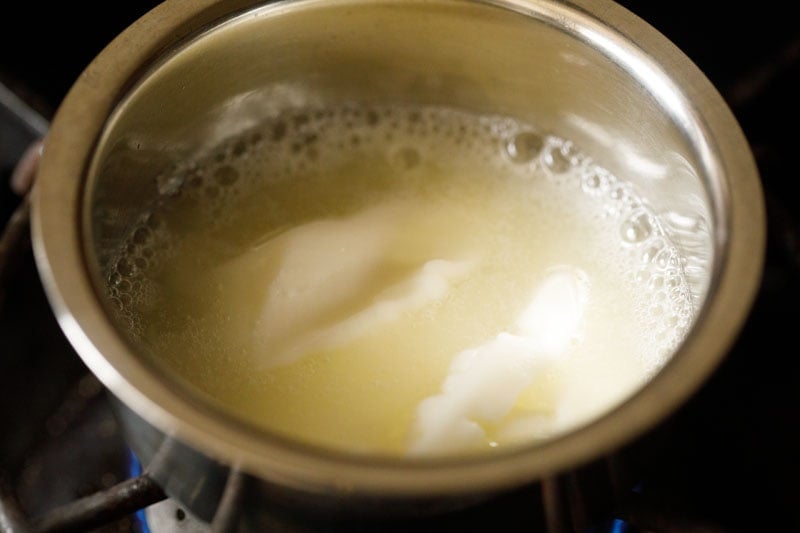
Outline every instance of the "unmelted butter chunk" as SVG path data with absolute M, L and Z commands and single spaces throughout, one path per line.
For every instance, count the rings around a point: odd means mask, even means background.
M 465 278 L 477 264 L 464 247 L 452 246 L 459 238 L 450 239 L 450 258 L 434 253 L 436 241 L 443 239 L 433 224 L 417 240 L 411 252 L 398 253 L 397 244 L 408 240 L 409 227 L 413 232 L 426 217 L 423 210 L 411 203 L 387 202 L 346 217 L 313 221 L 294 228 L 256 246 L 217 269 L 214 276 L 222 285 L 236 287 L 226 292 L 229 300 L 223 304 L 234 313 L 241 312 L 235 319 L 249 326 L 253 350 L 263 368 L 290 364 L 312 352 L 334 348 L 352 341 L 409 312 L 445 297 L 453 284 Z M 258 301 L 256 305 L 242 305 L 241 299 Z M 443 215 L 435 211 L 437 219 Z
M 411 454 L 447 453 L 479 446 L 488 436 L 484 424 L 496 426 L 514 407 L 520 396 L 547 367 L 565 355 L 579 336 L 581 322 L 589 295 L 589 282 L 585 272 L 569 267 L 559 267 L 551 270 L 534 292 L 533 297 L 510 331 L 502 332 L 484 344 L 464 351 L 455 357 L 439 394 L 425 399 L 418 407 L 413 441 L 410 448 Z

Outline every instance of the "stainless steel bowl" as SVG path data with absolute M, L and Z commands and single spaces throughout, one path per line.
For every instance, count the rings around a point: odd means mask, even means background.
M 205 518 L 212 517 L 231 472 L 241 472 L 249 480 L 244 489 L 255 502 L 278 495 L 361 508 L 387 502 L 461 501 L 535 481 L 602 456 L 641 435 L 677 408 L 701 385 L 725 355 L 749 309 L 761 274 L 765 227 L 760 183 L 748 144 L 721 96 L 687 57 L 644 21 L 609 0 L 323 0 L 257 2 L 250 0 L 167 0 L 116 38 L 86 69 L 61 105 L 48 135 L 33 199 L 33 234 L 37 263 L 60 324 L 81 357 L 118 400 L 130 444 L 168 493 Z M 462 459 L 390 459 L 353 456 L 314 448 L 259 431 L 221 412 L 184 389 L 137 354 L 108 313 L 98 274 L 106 258 L 103 254 L 158 195 L 157 177 L 165 170 L 241 127 L 296 102 L 339 99 L 452 105 L 476 111 L 514 115 L 574 141 L 594 160 L 645 190 L 657 211 L 689 212 L 706 222 L 712 253 L 706 260 L 707 282 L 698 292 L 703 298 L 693 328 L 668 364 L 642 389 L 605 416 L 560 437 L 509 452 Z

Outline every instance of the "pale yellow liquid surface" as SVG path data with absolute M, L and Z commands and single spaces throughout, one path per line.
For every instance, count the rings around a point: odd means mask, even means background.
M 177 172 L 180 186 L 165 192 L 164 203 L 134 230 L 117 266 L 109 273 L 110 295 L 143 350 L 181 381 L 235 415 L 262 428 L 306 442 L 352 452 L 404 456 L 484 451 L 543 439 L 585 423 L 630 395 L 663 364 L 691 321 L 692 303 L 677 253 L 644 200 L 628 184 L 602 170 L 569 143 L 512 120 L 431 108 L 338 108 L 297 112 L 246 132 Z M 499 340 L 510 335 L 525 346 L 500 355 Z

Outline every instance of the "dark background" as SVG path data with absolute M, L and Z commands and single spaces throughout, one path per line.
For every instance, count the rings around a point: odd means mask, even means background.
M 642 439 L 658 440 L 664 455 L 643 462 L 636 496 L 663 516 L 680 516 L 713 529 L 737 531 L 800 530 L 800 377 L 797 371 L 800 287 L 800 174 L 798 125 L 800 121 L 800 23 L 788 13 L 791 3 L 775 0 L 741 3 L 742 9 L 729 2 L 626 0 L 619 2 L 667 36 L 695 62 L 722 94 L 739 120 L 756 156 L 764 187 L 768 213 L 768 248 L 762 285 L 751 316 L 725 362 L 701 390 L 658 430 Z M 101 49 L 130 23 L 157 3 L 153 1 L 107 2 L 42 2 L 6 0 L 0 10 L 0 80 L 48 119 L 82 70 Z M 0 374 L 0 426 L 15 425 L 16 414 L 58 401 L 56 395 L 70 392 L 69 378 L 85 372 L 79 360 L 68 364 L 55 388 L 43 389 L 36 375 L 49 369 L 45 361 L 12 375 L 16 367 L 1 360 L 19 343 L 8 335 L 21 333 L 28 338 L 36 338 L 39 351 L 62 340 L 51 318 L 33 325 L 25 313 L 1 311 Z M 3 182 L 0 193 L 3 220 L 7 217 L 17 200 Z M 23 431 L 10 426 L 0 430 L 2 440 L 24 442 Z M 22 451 L 8 452 L 0 460 L 0 467 L 11 468 Z M 36 272 L 22 272 L 18 286 L 36 282 Z M 35 398 L 20 400 L 16 392 L 32 393 Z M 44 301 L 38 292 L 27 299 L 34 303 Z M 5 183 L 9 170 L 4 168 L 2 177 Z

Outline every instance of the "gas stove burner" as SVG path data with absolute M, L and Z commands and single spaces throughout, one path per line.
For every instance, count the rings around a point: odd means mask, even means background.
M 137 514 L 137 519 L 140 520 L 139 526 L 144 533 L 213 533 L 210 525 L 189 513 L 179 504 L 173 500 L 169 499 L 150 506 L 143 511 Z
M 170 498 L 166 498 L 161 501 L 139 510 L 134 515 L 135 526 L 142 533 L 215 533 L 210 524 L 205 522 L 188 511 L 178 502 Z M 142 475 L 141 464 L 130 451 L 130 477 L 136 478 Z

